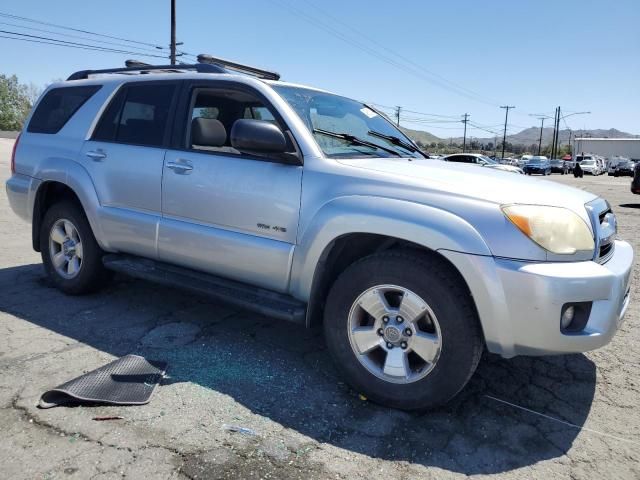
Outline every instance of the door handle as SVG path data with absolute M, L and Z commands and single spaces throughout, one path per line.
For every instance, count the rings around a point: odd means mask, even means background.
M 100 161 L 104 160 L 107 156 L 107 155 L 103 150 L 99 149 L 98 150 L 86 152 L 86 156 L 90 158 L 95 161 Z
M 174 172 L 181 174 L 186 174 L 190 173 L 193 169 L 193 166 L 189 163 L 167 162 L 166 166 L 170 169 L 174 170 Z

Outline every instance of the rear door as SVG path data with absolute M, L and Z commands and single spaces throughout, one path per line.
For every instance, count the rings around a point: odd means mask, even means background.
M 164 157 L 170 133 L 170 126 L 180 81 L 149 81 L 127 83 L 122 86 L 109 103 L 89 140 L 85 142 L 80 159 L 90 173 L 101 204 L 101 223 L 108 244 L 115 249 L 125 252 L 153 258 L 156 254 L 156 240 L 157 228 L 161 214 L 161 181 Z
M 277 112 L 259 92 L 248 86 L 226 81 L 193 82 L 185 87 L 176 121 L 175 146 L 166 153 L 162 186 L 162 218 L 158 240 L 158 254 L 162 260 L 279 291 L 286 291 L 297 232 L 302 180 L 302 166 L 289 164 L 276 158 L 260 157 L 241 153 L 231 146 L 230 133 L 236 120 L 248 118 L 275 123 L 284 131 L 288 129 Z M 209 132 L 209 140 L 201 138 L 198 127 L 204 125 Z

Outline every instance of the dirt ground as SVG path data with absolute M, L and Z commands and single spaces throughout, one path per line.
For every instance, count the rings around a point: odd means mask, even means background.
M 633 273 L 632 301 L 622 328 L 608 347 L 581 355 L 504 360 L 487 354 L 467 388 L 447 407 L 427 413 L 413 414 L 386 409 L 364 401 L 342 382 L 330 360 L 320 332 L 273 320 L 149 283 L 119 277 L 105 292 L 85 297 L 65 297 L 44 280 L 40 257 L 30 247 L 30 228 L 11 212 L 4 192 L 0 196 L 0 298 L 0 477 L 13 479 L 218 478 L 328 479 L 443 479 L 474 475 L 513 479 L 548 478 L 640 478 L 640 270 Z M 146 407 L 83 407 L 40 410 L 35 406 L 42 392 L 130 352 L 169 362 L 169 374 Z M 640 197 L 629 193 L 629 178 L 587 177 L 583 179 L 554 175 L 551 180 L 583 187 L 608 199 L 619 218 L 620 236 L 632 242 L 640 253 Z M 11 140 L 0 140 L 0 181 L 8 177 Z M 229 431 L 223 425 L 237 425 L 253 429 L 255 436 Z M 106 415 L 123 416 L 122 420 L 98 422 L 91 418 Z

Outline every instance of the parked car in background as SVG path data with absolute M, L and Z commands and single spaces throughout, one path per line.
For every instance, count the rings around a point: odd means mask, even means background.
M 560 159 L 551 159 L 550 162 L 551 169 L 551 173 L 559 173 L 563 175 L 567 174 L 569 171 L 569 165 L 564 161 Z
M 628 159 L 627 157 L 615 156 L 607 158 L 607 173 L 609 176 L 613 176 L 617 165 L 620 162 Z
M 598 167 L 598 173 L 596 174 L 600 175 L 605 173 L 607 169 L 606 165 L 606 161 L 604 157 L 598 156 L 596 156 L 596 160 Z
M 634 172 L 634 176 L 631 185 L 631 192 L 635 194 L 640 194 L 640 161 L 639 161 L 635 163 Z
M 533 155 L 523 155 L 521 158 L 516 160 L 517 164 L 518 167 L 523 168 L 533 157 Z
M 449 162 L 462 163 L 471 164 L 493 169 L 522 174 L 524 173 L 520 168 L 508 165 L 503 165 L 488 157 L 480 154 L 462 153 L 464 154 L 453 154 L 443 157 L 442 160 Z
M 576 158 L 576 163 L 580 164 L 582 169 L 585 174 L 598 175 L 600 174 L 600 167 L 596 160 L 595 156 L 591 155 L 577 155 Z
M 552 170 L 550 162 L 546 158 L 534 158 L 528 161 L 523 170 L 525 174 L 530 175 L 534 174 L 549 175 L 551 174 Z
M 506 157 L 499 162 L 506 165 L 508 165 L 514 166 L 518 167 L 518 160 L 512 157 Z
M 629 159 L 625 159 L 625 160 L 618 162 L 615 168 L 614 173 L 614 177 L 625 176 L 629 176 L 633 177 L 634 175 L 635 163 Z

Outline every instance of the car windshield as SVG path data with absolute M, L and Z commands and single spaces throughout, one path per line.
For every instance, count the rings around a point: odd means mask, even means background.
M 539 165 L 543 163 L 543 160 L 539 159 L 532 159 L 527 162 L 527 165 Z
M 595 163 L 593 159 L 588 158 L 588 159 L 583 160 L 581 163 L 583 165 L 593 165 Z
M 592 160 L 592 157 L 588 156 L 576 156 L 576 161 L 578 162 L 582 162 L 584 160 Z
M 383 157 L 403 157 L 426 158 L 414 145 L 412 141 L 383 116 L 365 104 L 345 97 L 305 88 L 280 85 L 273 85 L 273 87 L 295 111 L 313 134 L 316 141 L 326 156 L 334 158 Z

